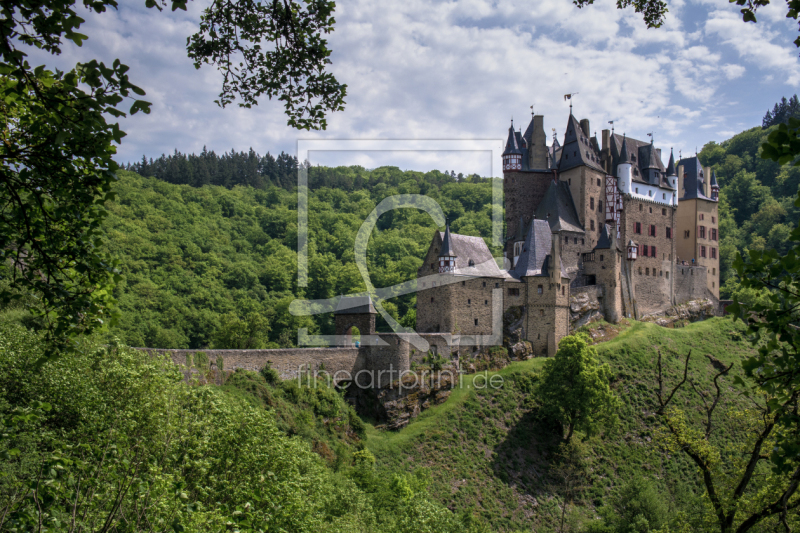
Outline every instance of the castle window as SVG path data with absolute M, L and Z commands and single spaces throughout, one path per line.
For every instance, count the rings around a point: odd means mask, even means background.
M 565 286 L 562 286 L 562 296 L 565 296 Z
M 596 221 L 592 220 L 590 222 L 590 228 L 593 232 L 595 229 L 595 222 Z
M 706 247 L 704 246 L 700 246 L 700 257 L 705 258 L 706 256 Z
M 541 338 L 541 334 L 537 334 L 537 340 L 540 340 Z
M 599 256 L 599 260 L 602 262 L 604 260 L 604 256 L 602 254 Z
M 590 209 L 593 210 L 594 210 L 595 205 L 594 198 L 592 197 L 590 197 Z
M 538 285 L 537 289 L 537 293 L 538 295 L 542 295 L 543 293 L 543 285 Z
M 639 194 L 637 193 L 639 193 L 638 188 L 637 186 L 635 189 L 635 193 Z M 640 212 L 641 210 L 641 204 L 640 206 Z
M 602 200 L 599 200 L 598 203 L 598 209 L 601 213 L 603 211 Z
M 486 286 L 486 284 L 485 280 L 482 284 L 482 285 L 485 289 Z
M 434 298 L 433 295 L 430 299 L 431 303 L 434 303 Z
M 485 300 L 484 304 L 487 305 L 488 305 L 488 300 Z
M 636 156 L 633 154 L 631 154 L 631 159 L 632 161 L 636 161 Z
M 565 244 L 568 244 L 569 240 L 569 237 L 567 236 L 565 236 Z
M 716 241 L 718 240 L 717 231 L 717 229 L 715 228 L 711 228 L 711 240 Z
M 435 270 L 435 263 L 431 263 L 430 266 L 431 270 Z
M 516 288 L 509 288 L 508 291 L 508 295 L 511 296 L 519 296 L 520 294 L 520 289 Z
M 540 316 L 543 317 L 544 317 L 544 309 L 540 309 Z
M 649 207 L 649 213 L 653 214 L 652 213 L 652 207 Z
M 669 271 L 666 271 L 666 279 L 669 279 Z
M 432 282 L 432 287 L 436 287 L 436 282 Z
M 471 305 L 471 299 L 468 299 L 468 305 Z
M 712 259 L 716 259 L 717 257 L 716 249 L 715 247 L 711 247 L 710 252 L 711 250 L 711 257 Z
M 715 288 L 715 282 L 712 281 L 712 289 Z
M 470 259 L 468 263 L 469 268 L 470 267 L 474 267 L 475 265 L 474 261 Z
M 656 270 L 654 267 L 652 273 L 653 277 L 656 277 Z
M 424 281 L 422 284 L 423 289 L 424 288 L 426 287 L 426 283 Z
M 474 325 L 477 326 L 478 324 L 478 319 L 476 319 L 478 318 L 474 319 Z
M 648 255 L 648 245 L 641 245 L 640 248 L 639 253 L 638 255 L 642 257 L 647 257 Z
M 638 169 L 634 168 L 634 175 L 638 176 L 639 174 Z
M 698 229 L 698 237 L 701 238 L 705 238 L 706 236 L 706 230 L 705 226 L 699 226 Z
M 635 230 L 634 230 L 636 234 L 641 234 L 641 222 L 636 222 L 635 225 Z
M 666 197 L 665 193 L 662 193 L 662 199 L 664 199 L 665 201 Z M 666 210 L 661 210 L 664 211 Z M 664 214 L 666 213 L 661 213 Z
M 663 276 L 663 271 L 659 271 L 659 277 Z
M 716 223 L 716 217 L 712 216 L 711 219 L 712 217 L 712 223 Z
M 664 215 L 668 214 L 666 213 L 666 209 L 664 207 L 662 210 L 662 215 L 666 216 Z
M 571 185 L 571 178 L 569 178 L 568 181 L 568 185 Z
M 465 281 L 462 281 L 462 286 L 465 286 Z
M 495 288 L 499 288 L 499 283 L 495 283 Z
M 656 246 L 652 245 L 654 246 L 649 247 L 651 248 L 651 257 L 655 258 L 656 256 L 657 258 L 657 253 Z
M 653 237 L 656 237 L 656 226 L 654 225 L 650 225 L 650 230 L 649 235 Z
M 668 239 L 672 239 L 672 228 L 668 226 L 667 228 L 666 226 L 666 238 Z
M 648 190 L 648 196 L 652 197 L 653 196 L 653 192 L 652 190 Z M 652 212 L 652 208 L 650 208 L 650 212 Z
M 581 240 L 581 244 L 584 245 L 585 243 L 585 239 L 582 238 Z
M 716 274 L 716 270 L 714 267 L 712 270 L 712 275 L 715 275 Z
M 640 203 L 639 206 L 639 210 L 640 212 L 643 211 L 643 204 Z M 637 191 L 638 193 L 638 188 Z
M 641 275 L 642 275 L 642 267 L 639 267 L 638 270 L 638 274 Z
M 645 274 L 649 276 L 650 272 L 649 266 L 647 269 L 646 267 L 646 271 Z
M 704 214 L 700 213 L 702 214 L 699 214 L 699 220 L 702 221 L 704 220 Z
M 690 230 L 685 230 L 684 234 L 684 238 L 689 238 L 690 236 Z

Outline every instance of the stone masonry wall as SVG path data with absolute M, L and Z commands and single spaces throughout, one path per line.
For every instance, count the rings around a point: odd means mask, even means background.
M 171 349 L 155 349 L 143 348 L 139 349 L 152 353 L 167 353 L 177 365 L 187 366 L 187 356 L 192 356 L 199 352 L 204 352 L 216 370 L 233 370 L 241 368 L 258 372 L 267 363 L 280 374 L 282 379 L 295 379 L 302 372 L 320 370 L 323 365 L 326 372 L 333 375 L 337 372 L 344 371 L 351 373 L 367 368 L 368 347 L 360 348 L 304 348 L 257 350 Z
M 535 211 L 545 194 L 553 177 L 552 172 L 505 172 L 503 181 L 507 235 L 515 235 L 521 217 L 523 217 L 525 225 L 529 223 Z M 513 242 L 508 242 L 505 250 L 508 258 L 513 258 Z
M 675 295 L 676 303 L 679 304 L 693 300 L 712 297 L 707 288 L 707 268 L 700 266 L 693 267 L 687 266 L 675 265 Z

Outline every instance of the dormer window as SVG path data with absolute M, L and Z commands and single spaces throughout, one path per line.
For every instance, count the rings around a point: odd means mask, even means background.
M 474 267 L 475 265 L 474 261 L 471 258 L 468 263 L 469 268 L 470 267 Z

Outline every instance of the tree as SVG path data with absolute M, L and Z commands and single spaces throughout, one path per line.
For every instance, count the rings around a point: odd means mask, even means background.
M 728 389 L 721 380 L 728 376 L 734 364 L 727 366 L 710 355 L 706 355 L 716 372 L 711 381 L 713 391 L 703 389 L 702 384 L 696 383 L 687 376 L 692 351 L 686 355 L 682 379 L 667 395 L 664 390 L 661 351 L 658 352 L 658 414 L 662 419 L 663 430 L 657 439 L 669 453 L 685 453 L 698 469 L 714 519 L 721 533 L 745 533 L 766 520 L 778 521 L 790 532 L 792 524 L 797 525 L 796 509 L 800 508 L 800 497 L 797 492 L 800 481 L 800 463 L 796 457 L 786 458 L 771 472 L 767 469 L 768 453 L 788 437 L 796 442 L 797 434 L 788 435 L 781 421 L 786 412 L 797 412 L 797 392 L 788 396 L 768 392 L 761 380 L 761 394 L 752 394 L 752 409 L 748 412 L 739 413 L 738 417 L 745 440 L 743 444 L 722 438 L 723 445 L 712 439 L 719 425 L 717 411 L 724 391 Z M 702 402 L 704 421 L 701 428 L 692 427 L 685 412 L 676 406 L 674 400 L 676 393 L 687 383 Z
M 20 0 L 0 3 L 0 154 L 0 274 L 12 283 L 0 295 L 4 302 L 20 296 L 19 291 L 33 291 L 41 302 L 36 307 L 51 341 L 50 357 L 70 347 L 70 338 L 93 330 L 113 316 L 108 288 L 118 279 L 114 266 L 102 251 L 100 224 L 105 216 L 104 202 L 113 197 L 110 188 L 115 180 L 114 143 L 120 143 L 124 134 L 117 123 L 109 124 L 105 117 L 124 118 L 123 102 L 131 99 L 129 113 L 149 112 L 150 103 L 137 98 L 145 92 L 128 80 L 128 67 L 115 60 L 110 67 L 96 61 L 79 64 L 69 72 L 54 72 L 28 64 L 26 50 L 33 47 L 58 56 L 66 44 L 80 45 L 88 37 L 78 32 L 84 20 L 76 13 L 77 0 Z M 334 3 L 323 0 L 259 2 L 252 0 L 216 0 L 203 12 L 199 32 L 187 40 L 188 53 L 197 68 L 206 63 L 215 65 L 224 75 L 218 104 L 224 107 L 239 96 L 243 107 L 255 106 L 263 95 L 283 101 L 290 126 L 305 129 L 326 128 L 325 113 L 342 109 L 347 88 L 326 71 L 330 53 L 322 36 L 332 31 Z M 83 5 L 98 14 L 117 7 L 116 0 L 84 0 Z M 172 10 L 185 9 L 187 0 L 170 0 Z M 168 4 L 145 0 L 147 7 L 161 9 Z
M 589 343 L 589 338 L 582 334 L 562 338 L 555 357 L 545 363 L 537 393 L 543 414 L 565 426 L 567 433 L 564 439 L 568 444 L 576 428 L 591 435 L 602 423 L 612 420 L 619 405 L 619 400 L 609 386 L 610 370 L 607 364 L 600 364 L 596 351 Z
M 232 313 L 225 314 L 221 319 L 217 329 L 212 338 L 212 348 L 223 349 L 263 349 L 267 343 L 270 328 L 268 319 L 256 312 L 249 312 L 243 319 Z

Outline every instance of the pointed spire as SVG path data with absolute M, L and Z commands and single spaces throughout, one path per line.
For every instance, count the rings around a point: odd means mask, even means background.
M 673 149 L 671 147 L 671 150 L 669 162 L 667 168 L 667 172 L 666 176 L 671 177 L 676 176 L 676 172 L 675 165 Z
M 718 187 L 718 184 L 716 175 L 715 171 L 712 171 L 711 179 L 710 184 L 711 187 Z
M 442 243 L 442 247 L 440 252 L 439 257 L 456 257 L 456 256 L 452 248 L 451 237 L 449 225 L 449 220 L 446 219 L 446 228 Z
M 622 143 L 619 164 L 625 164 L 630 163 L 625 133 L 623 136 L 623 141 Z
M 517 140 L 517 136 L 513 126 L 513 119 L 512 119 L 507 142 L 503 156 L 510 155 L 521 155 L 522 153 Z

